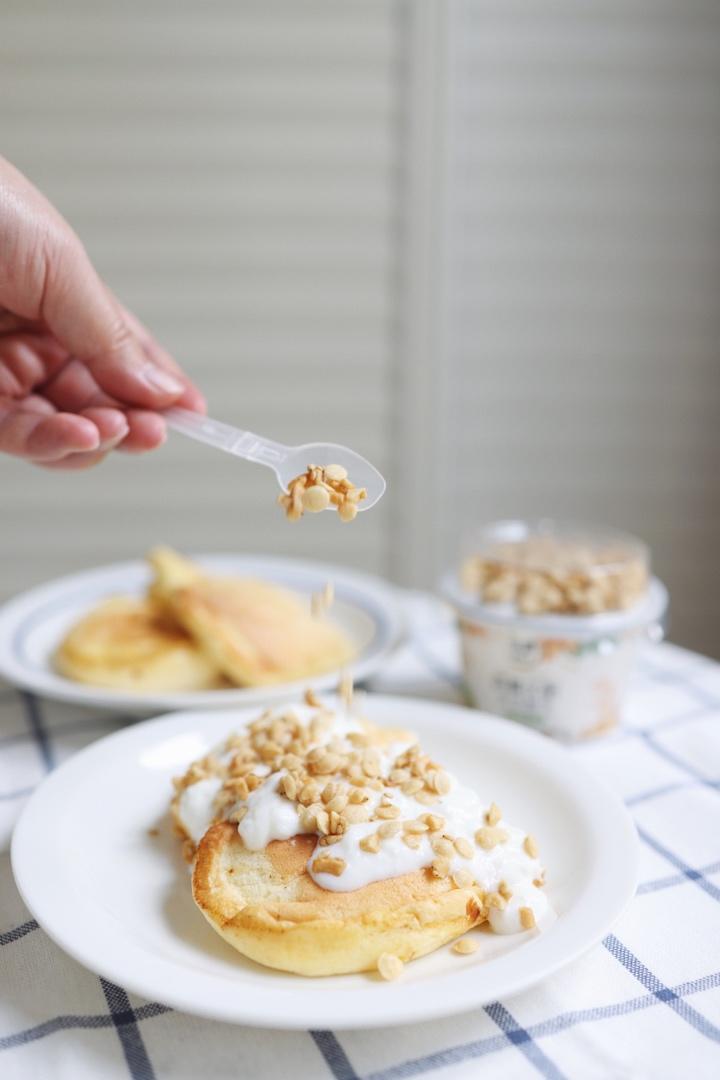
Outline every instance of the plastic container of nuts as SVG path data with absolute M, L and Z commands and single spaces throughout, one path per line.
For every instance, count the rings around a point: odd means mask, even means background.
M 641 648 L 650 640 L 660 640 L 668 598 L 662 582 L 650 576 L 648 548 L 638 539 L 609 529 L 550 521 L 512 521 L 489 523 L 465 537 L 460 566 L 443 576 L 441 590 L 456 610 L 460 626 L 465 680 L 469 696 L 478 707 L 517 720 L 555 737 L 571 740 L 596 735 L 618 724 L 626 687 Z

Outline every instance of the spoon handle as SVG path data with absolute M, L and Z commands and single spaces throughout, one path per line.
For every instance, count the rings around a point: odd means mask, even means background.
M 275 468 L 284 460 L 290 449 L 284 445 L 195 412 L 178 407 L 173 407 L 164 411 L 163 415 L 168 426 L 174 431 L 223 451 L 248 460 Z

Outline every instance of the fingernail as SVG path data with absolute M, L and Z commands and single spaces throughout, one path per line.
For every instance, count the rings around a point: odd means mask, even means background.
M 154 365 L 148 365 L 141 371 L 141 376 L 143 380 L 152 390 L 167 394 L 177 395 L 183 392 L 184 388 L 183 384 L 176 377 Z
M 122 442 L 129 432 L 129 426 L 126 421 L 120 430 L 113 436 L 103 441 L 100 447 L 101 450 L 106 451 L 113 449 L 121 442 Z

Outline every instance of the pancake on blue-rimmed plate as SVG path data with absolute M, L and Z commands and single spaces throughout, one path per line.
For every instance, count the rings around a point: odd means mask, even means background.
M 145 598 L 116 597 L 106 600 L 82 618 L 63 639 L 55 654 L 55 666 L 59 672 L 79 682 L 133 691 L 195 691 L 227 686 L 261 687 L 298 680 L 337 670 L 353 659 L 356 651 L 343 630 L 323 612 L 313 612 L 306 599 L 286 588 L 259 579 L 210 576 L 197 565 L 168 548 L 157 548 L 147 557 L 155 573 Z

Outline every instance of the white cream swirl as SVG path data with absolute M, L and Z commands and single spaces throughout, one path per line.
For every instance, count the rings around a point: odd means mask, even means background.
M 514 933 L 522 930 L 521 909 L 530 909 L 537 925 L 553 918 L 544 889 L 533 884 L 544 876 L 540 861 L 525 848 L 526 832 L 501 818 L 494 823 L 500 840 L 488 849 L 475 842 L 475 834 L 484 823 L 490 806 L 450 774 L 450 789 L 433 804 L 431 812 L 444 818 L 443 834 L 467 840 L 473 851 L 468 859 L 456 851 L 449 858 L 449 874 L 467 871 L 485 893 L 496 893 L 502 887 L 509 896 L 502 907 L 490 907 L 488 916 L 491 927 L 497 933 Z M 327 847 L 316 844 L 307 866 L 308 874 L 324 889 L 338 892 L 353 891 L 373 882 L 417 871 L 432 864 L 435 856 L 428 834 L 419 834 L 417 847 L 408 847 L 401 832 L 383 839 L 377 852 L 363 851 L 358 842 L 375 831 L 381 823 L 376 820 L 350 825 L 339 841 Z M 277 782 L 285 772 L 272 773 L 272 779 L 251 792 L 243 803 L 247 810 L 237 829 L 248 850 L 263 850 L 271 841 L 284 840 L 308 831 L 301 822 L 297 804 L 280 794 Z M 222 783 L 216 776 L 189 785 L 181 794 L 177 813 L 188 834 L 197 844 L 213 818 L 213 801 Z M 369 790 L 369 806 L 374 810 L 384 795 L 400 810 L 398 822 L 418 819 L 429 811 L 427 805 L 393 787 L 381 791 Z M 315 745 L 321 745 L 363 730 L 360 724 L 348 715 L 335 715 Z M 314 870 L 313 863 L 319 853 L 342 859 L 346 866 L 339 876 Z M 411 743 L 394 743 L 380 753 L 381 776 L 387 777 L 395 760 Z M 308 722 L 316 710 L 302 707 L 292 709 L 303 723 Z M 325 780 L 343 778 L 328 776 Z

